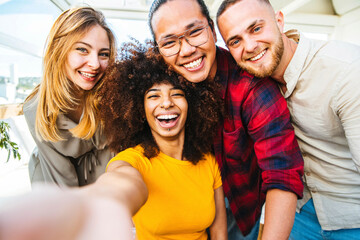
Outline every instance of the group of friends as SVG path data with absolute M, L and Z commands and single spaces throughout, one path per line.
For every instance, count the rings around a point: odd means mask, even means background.
M 49 33 L 43 60 L 43 80 L 25 100 L 24 115 L 36 145 L 29 163 L 29 172 L 34 191 L 16 200 L 0 212 L 0 240 L 33 239 L 137 239 L 141 240 L 162 239 L 209 239 L 216 240 L 258 239 L 260 218 L 265 203 L 262 239 L 360 239 L 360 47 L 337 41 L 322 41 L 309 39 L 301 33 L 291 34 L 284 33 L 284 15 L 280 12 L 275 12 L 268 0 L 224 0 L 217 11 L 216 23 L 228 50 L 216 45 L 215 25 L 203 0 L 155 0 L 150 8 L 148 21 L 153 40 L 143 43 L 136 41 L 124 43 L 118 49 L 114 35 L 108 26 L 102 13 L 90 7 L 78 7 L 67 10 L 58 17 Z

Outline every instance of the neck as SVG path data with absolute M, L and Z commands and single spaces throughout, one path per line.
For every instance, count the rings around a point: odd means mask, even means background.
M 156 142 L 159 147 L 160 151 L 167 155 L 171 157 L 179 160 L 183 160 L 183 151 L 185 135 L 184 131 L 182 131 L 179 135 L 172 137 L 160 137 L 154 136 Z
M 283 33 L 282 36 L 284 44 L 284 51 L 282 57 L 278 66 L 275 70 L 271 76 L 271 77 L 279 83 L 281 88 L 283 92 L 286 92 L 287 88 L 286 87 L 286 82 L 284 78 L 284 74 L 286 70 L 286 69 L 290 62 L 296 50 L 297 46 L 296 42 L 286 37 Z

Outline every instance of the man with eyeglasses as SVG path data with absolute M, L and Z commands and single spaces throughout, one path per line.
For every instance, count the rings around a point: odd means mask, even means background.
M 234 217 L 229 213 L 228 219 L 229 239 L 257 239 L 261 209 L 266 197 L 266 209 L 263 239 L 287 239 L 290 232 L 294 218 L 297 198 L 302 197 L 303 186 L 301 178 L 303 174 L 303 161 L 290 121 L 289 112 L 285 101 L 275 83 L 269 79 L 263 79 L 257 78 L 239 68 L 229 52 L 215 45 L 216 39 L 213 22 L 210 17 L 208 10 L 203 0 L 155 0 L 150 8 L 149 19 L 150 29 L 159 51 L 167 63 L 189 81 L 196 83 L 204 81 L 218 81 L 221 86 L 220 93 L 225 103 L 225 117 L 216 137 L 214 147 L 217 160 L 222 173 L 224 191 L 228 199 Z

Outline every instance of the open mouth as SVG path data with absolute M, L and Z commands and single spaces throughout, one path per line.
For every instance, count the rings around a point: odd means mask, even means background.
M 177 114 L 171 114 L 167 115 L 160 115 L 156 117 L 161 127 L 169 129 L 170 128 L 175 126 L 177 122 L 178 118 L 179 120 L 179 115 Z
M 78 71 L 80 74 L 82 76 L 88 79 L 92 79 L 96 77 L 96 74 L 93 74 L 84 72 Z
M 257 55 L 251 58 L 248 59 L 251 61 L 256 61 L 263 57 L 267 50 L 266 48 L 265 50 L 264 50 Z
M 202 66 L 202 63 L 201 65 L 203 58 L 204 57 L 201 57 L 196 60 L 186 64 L 183 64 L 184 67 L 188 70 L 192 71 L 196 70 Z

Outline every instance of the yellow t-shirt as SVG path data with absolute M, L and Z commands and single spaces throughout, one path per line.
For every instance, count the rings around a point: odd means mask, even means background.
M 137 240 L 167 239 L 190 240 L 207 240 L 207 234 L 205 229 L 211 225 L 215 216 L 215 211 L 214 190 L 222 185 L 219 168 L 215 160 L 214 156 L 210 154 L 206 155 L 206 159 L 200 161 L 195 165 L 188 161 L 183 161 L 172 158 L 162 153 L 150 160 L 143 155 L 143 149 L 139 146 L 124 150 L 115 156 L 108 164 L 114 161 L 121 160 L 128 162 L 141 173 L 148 188 L 149 194 L 147 201 L 133 218 L 136 229 Z

